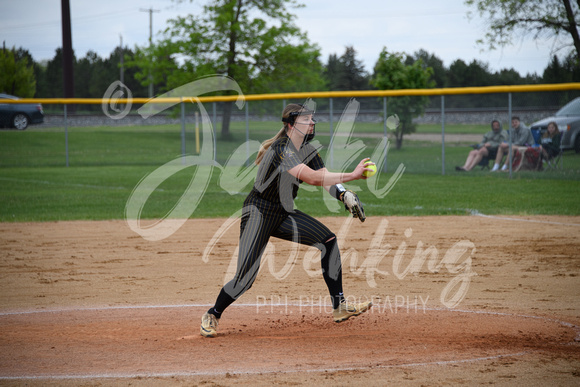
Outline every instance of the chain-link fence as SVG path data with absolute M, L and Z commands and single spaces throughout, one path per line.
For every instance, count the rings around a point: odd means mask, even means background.
M 47 113 L 42 124 L 29 126 L 25 131 L 5 129 L 0 132 L 0 167 L 132 165 L 161 165 L 184 155 L 196 155 L 200 161 L 220 166 L 245 165 L 252 163 L 262 141 L 275 135 L 282 126 L 280 119 L 283 108 L 289 102 L 303 103 L 308 95 L 297 98 L 253 100 L 249 98 L 242 104 L 191 101 L 174 103 L 156 114 L 143 115 L 144 103 L 104 104 L 99 112 L 87 111 L 87 104 L 44 104 Z M 506 130 L 510 128 L 511 116 L 516 116 L 528 127 L 539 121 L 552 116 L 565 104 L 580 96 L 580 90 L 573 89 L 528 92 L 468 93 L 462 94 L 371 97 L 360 96 L 320 97 L 315 94 L 313 100 L 317 105 L 316 141 L 328 168 L 335 171 L 349 170 L 362 157 L 371 157 L 385 172 L 393 172 L 402 165 L 407 173 L 448 174 L 455 173 L 455 167 L 463 164 L 473 144 L 479 143 L 495 118 L 499 120 Z M 580 135 L 574 134 L 580 127 L 580 111 L 577 117 L 568 117 L 569 124 L 559 126 L 565 140 L 564 169 L 568 177 L 580 170 L 580 161 L 573 149 L 580 147 Z

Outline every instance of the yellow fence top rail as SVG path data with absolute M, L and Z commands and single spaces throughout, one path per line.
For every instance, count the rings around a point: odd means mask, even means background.
M 309 92 L 277 93 L 273 94 L 259 94 L 220 96 L 188 97 L 189 96 L 162 98 L 163 97 L 147 98 L 114 99 L 114 102 L 125 104 L 129 103 L 144 104 L 149 102 L 154 103 L 174 103 L 198 101 L 203 103 L 214 102 L 234 102 L 241 98 L 247 101 L 319 98 L 385 97 L 449 95 L 472 94 L 507 93 L 560 91 L 573 90 L 580 90 L 580 82 L 569 83 L 528 85 L 469 87 L 421 89 L 374 90 L 331 91 Z M 17 104 L 26 103 L 61 104 L 99 104 L 112 102 L 112 99 L 90 98 L 23 98 L 18 100 L 1 100 L 0 103 L 13 103 Z

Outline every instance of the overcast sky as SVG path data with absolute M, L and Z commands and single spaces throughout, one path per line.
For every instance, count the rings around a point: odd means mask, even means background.
M 490 71 L 513 68 L 523 76 L 529 73 L 541 74 L 550 61 L 551 42 L 525 40 L 499 51 L 481 51 L 482 47 L 476 45 L 476 40 L 485 35 L 485 23 L 480 19 L 469 20 L 466 15 L 469 10 L 462 0 L 420 0 L 404 1 L 382 0 L 314 0 L 308 2 L 305 8 L 291 11 L 297 15 L 296 24 L 307 33 L 310 40 L 321 48 L 322 62 L 326 64 L 329 54 L 343 55 L 346 46 L 353 46 L 367 71 L 371 71 L 382 49 L 410 54 L 422 49 L 434 54 L 448 66 L 456 59 L 461 59 L 468 63 L 475 59 L 488 63 Z M 80 0 L 71 0 L 72 43 L 77 58 L 84 57 L 88 50 L 93 50 L 105 59 L 119 44 L 122 35 L 124 45 L 130 47 L 147 45 L 149 36 L 149 13 L 141 10 L 152 8 L 160 12 L 153 13 L 153 28 L 154 40 L 158 32 L 167 26 L 166 20 L 182 15 L 199 12 L 204 1 L 185 1 L 180 4 L 170 0 L 100 0 L 96 1 Z M 36 61 L 53 58 L 56 49 L 62 45 L 60 0 L 0 0 L 0 39 L 9 48 L 14 46 L 28 49 Z

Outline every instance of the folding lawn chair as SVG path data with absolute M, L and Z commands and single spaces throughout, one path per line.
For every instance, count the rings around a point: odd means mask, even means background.
M 478 164 L 479 167 L 480 165 L 482 170 L 483 170 L 487 168 L 488 170 L 489 168 L 490 157 L 483 157 L 481 161 Z M 474 149 L 478 149 L 480 148 L 479 144 L 473 144 L 469 146 Z M 494 157 L 495 159 L 495 156 Z
M 534 141 L 534 145 L 537 146 L 541 145 L 541 130 L 539 129 L 531 129 L 531 132 L 533 136 Z
M 546 158 L 542 152 L 542 158 L 541 162 L 543 163 L 544 170 L 550 170 L 563 169 L 563 161 L 562 157 L 563 155 L 563 151 L 561 148 L 558 153 L 554 156 Z M 532 133 L 536 142 L 541 144 L 541 139 L 542 131 L 538 129 L 539 130 L 532 130 Z M 536 134 L 533 132 L 538 132 L 538 138 L 536 141 Z
M 559 153 L 552 157 L 546 158 L 543 154 L 542 156 L 542 160 L 544 168 L 544 170 L 552 170 L 563 169 L 563 151 L 560 149 Z
M 489 165 L 490 159 L 489 157 L 483 157 L 481 161 L 478 164 L 478 166 L 481 166 L 481 170 L 488 169 L 489 169 Z

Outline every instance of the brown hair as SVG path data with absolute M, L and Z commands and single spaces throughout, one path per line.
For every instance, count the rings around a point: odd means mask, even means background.
M 555 129 L 555 130 L 551 135 L 547 129 L 546 130 L 543 135 L 542 137 L 544 138 L 548 138 L 548 137 L 552 138 L 557 135 L 559 135 L 559 129 L 557 124 L 555 124 L 557 123 L 553 121 L 548 123 L 547 127 L 551 126 L 549 125 L 554 125 Z
M 275 141 L 282 137 L 287 136 L 287 131 L 290 124 L 285 122 L 283 126 L 274 137 L 264 141 L 261 145 L 260 149 L 256 158 L 255 164 L 259 165 L 264 156 L 266 152 Z M 291 113 L 298 112 L 304 109 L 303 105 L 295 104 L 288 104 L 283 111 L 282 115 L 282 119 L 288 119 Z

